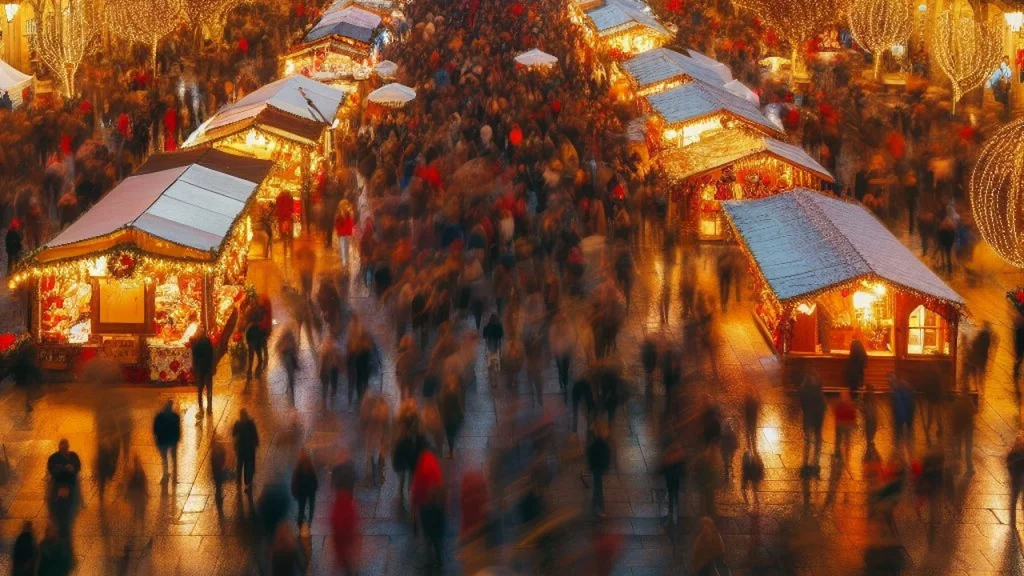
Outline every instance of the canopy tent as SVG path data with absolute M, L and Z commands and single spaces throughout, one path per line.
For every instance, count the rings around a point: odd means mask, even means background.
M 761 132 L 772 134 L 781 133 L 777 126 L 765 117 L 756 105 L 723 89 L 699 82 L 691 82 L 666 91 L 646 96 L 646 100 L 655 113 L 659 116 L 667 127 L 711 118 L 717 115 L 728 115 L 739 120 Z
M 528 67 L 549 67 L 557 64 L 558 58 L 552 55 L 546 53 L 538 49 L 533 49 L 526 52 L 522 53 L 515 57 L 515 61 L 519 64 Z
M 394 78 L 398 69 L 398 65 L 390 60 L 385 60 L 375 65 L 374 70 L 380 77 L 385 79 Z
M 864 280 L 882 280 L 923 297 L 940 301 L 958 310 L 964 309 L 965 301 L 908 249 L 873 215 L 861 206 L 804 189 L 796 190 L 758 200 L 721 202 L 724 210 L 762 278 L 779 303 L 807 300 L 820 293 Z
M 400 107 L 410 102 L 416 98 L 416 93 L 413 89 L 398 83 L 390 83 L 370 93 L 367 98 L 371 102 L 390 107 Z
M 124 180 L 70 226 L 45 244 L 31 259 L 38 264 L 95 254 L 120 245 L 132 245 L 144 252 L 160 256 L 206 261 L 216 260 L 231 232 L 271 169 L 273 162 L 233 155 L 211 148 L 153 156 L 133 175 Z
M 801 148 L 766 136 L 751 135 L 740 131 L 721 131 L 705 137 L 699 141 L 686 147 L 670 149 L 662 155 L 662 162 L 669 177 L 678 180 L 688 179 L 732 164 L 741 160 L 770 157 L 813 175 L 827 182 L 834 182 L 833 175 Z
M 21 106 L 23 99 L 22 94 L 24 90 L 32 85 L 34 77 L 23 73 L 13 67 L 3 60 L 0 60 L 0 93 L 7 92 L 12 101 L 15 108 Z
M 716 86 L 725 86 L 717 73 L 686 55 L 666 48 L 659 48 L 642 53 L 622 63 L 622 68 L 632 83 L 637 95 L 642 96 L 674 87 L 688 82 L 697 81 Z
M 725 90 L 748 101 L 756 106 L 760 106 L 760 97 L 748 87 L 735 79 L 728 82 L 724 85 Z
M 732 72 L 728 66 L 703 54 L 703 53 L 691 49 L 686 52 L 697 64 L 706 68 L 714 72 L 721 80 L 723 84 L 733 79 Z
M 303 39 L 303 43 L 308 43 L 316 41 L 327 36 L 338 36 L 351 39 L 365 44 L 369 44 L 374 32 L 382 21 L 381 15 L 354 5 L 350 5 L 339 9 L 325 13 L 321 18 L 310 30 Z
M 296 74 L 269 84 L 249 94 L 240 100 L 221 109 L 197 129 L 185 142 L 184 147 L 190 147 L 240 133 L 250 128 L 257 127 L 306 145 L 315 145 L 323 130 L 333 124 L 345 95 L 339 90 L 300 75 Z

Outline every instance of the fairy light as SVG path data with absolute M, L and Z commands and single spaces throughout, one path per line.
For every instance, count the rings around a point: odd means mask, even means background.
M 880 74 L 882 58 L 885 52 L 909 38 L 913 29 L 913 11 L 907 0 L 856 0 L 848 12 L 848 19 L 853 36 L 860 45 L 874 55 L 874 79 L 878 79 Z
M 969 191 L 973 214 L 982 238 L 990 244 L 1000 257 L 1017 267 L 1024 268 L 1024 235 L 1019 222 L 1024 206 L 1024 124 L 1024 119 L 1017 119 L 998 130 L 984 145 L 971 175 Z
M 987 23 L 977 21 L 971 16 L 955 16 L 951 10 L 947 9 L 938 17 L 932 37 L 932 51 L 939 67 L 950 79 L 953 93 L 952 112 L 955 113 L 957 103 L 964 93 L 982 84 L 988 75 L 998 64 L 1003 42 L 1003 33 Z
M 846 13 L 850 0 L 816 0 L 812 2 L 801 0 L 737 0 L 737 4 L 752 11 L 769 27 L 774 29 L 789 42 L 791 49 L 791 65 L 795 72 L 799 60 L 801 47 L 810 39 L 836 22 L 841 14 Z
M 62 95 L 66 98 L 72 98 L 76 95 L 75 77 L 82 61 L 92 50 L 92 41 L 96 35 L 96 28 L 88 21 L 85 3 L 81 0 L 71 0 L 63 11 L 39 19 L 35 45 L 39 57 L 60 81 Z
M 117 36 L 125 40 L 149 45 L 151 49 L 151 64 L 156 71 L 156 57 L 158 44 L 162 38 L 175 30 L 184 18 L 183 4 L 181 0 L 111 0 L 106 3 L 105 12 L 105 19 L 112 32 Z

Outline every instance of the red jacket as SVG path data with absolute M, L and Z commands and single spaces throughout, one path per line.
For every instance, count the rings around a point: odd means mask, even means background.
M 442 473 L 436 456 L 428 450 L 420 455 L 415 468 L 411 488 L 411 501 L 413 512 L 417 513 L 428 502 L 432 492 L 442 485 Z
M 339 563 L 343 566 L 350 566 L 355 564 L 360 547 L 360 517 L 352 493 L 346 490 L 340 490 L 336 493 L 336 497 L 331 512 L 331 523 L 335 550 Z
M 292 219 L 294 211 L 294 199 L 288 191 L 282 191 L 277 197 L 275 202 L 276 214 L 279 221 Z
M 352 236 L 355 222 L 351 215 L 338 215 L 335 219 L 335 231 L 339 237 L 347 237 Z

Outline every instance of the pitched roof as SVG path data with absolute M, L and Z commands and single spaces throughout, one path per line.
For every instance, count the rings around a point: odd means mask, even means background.
M 688 56 L 666 48 L 658 48 L 640 54 L 624 62 L 623 69 L 630 77 L 638 90 L 669 80 L 686 78 L 719 86 L 724 85 L 719 76 L 712 70 L 705 66 L 700 65 Z
M 659 115 L 665 123 L 671 125 L 696 119 L 720 112 L 727 112 L 774 133 L 778 133 L 779 129 L 761 113 L 757 106 L 746 100 L 719 88 L 700 82 L 692 82 L 665 91 L 646 96 L 648 103 Z
M 603 36 L 613 34 L 624 28 L 629 28 L 637 26 L 642 26 L 669 37 L 670 32 L 653 16 L 643 10 L 644 5 L 628 0 L 609 0 L 604 4 L 586 12 L 598 34 Z
M 779 301 L 791 301 L 810 296 L 856 280 L 877 278 L 911 291 L 939 299 L 961 309 L 965 301 L 928 268 L 869 212 L 861 206 L 804 189 L 798 189 L 759 200 L 721 202 L 726 214 L 765 280 Z
M 380 15 L 355 5 L 350 5 L 339 9 L 325 13 L 305 36 L 304 42 L 311 42 L 330 35 L 336 35 L 346 37 L 368 44 L 374 31 L 380 24 L 382 19 Z
M 667 151 L 662 157 L 663 163 L 671 176 L 678 179 L 690 178 L 752 156 L 768 154 L 830 182 L 834 181 L 833 176 L 822 166 L 801 148 L 769 137 L 751 135 L 745 132 L 736 130 L 723 130 L 703 137 L 697 142 Z

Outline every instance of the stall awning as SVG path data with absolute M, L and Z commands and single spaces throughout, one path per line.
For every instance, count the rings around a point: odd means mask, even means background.
M 594 28 L 599 35 L 604 36 L 615 34 L 622 30 L 637 27 L 643 27 L 649 29 L 655 33 L 667 36 L 672 34 L 653 16 L 643 10 L 643 5 L 631 0 L 608 0 L 605 4 L 591 10 L 586 13 L 592 23 Z
M 672 89 L 647 96 L 648 103 L 667 125 L 673 125 L 720 113 L 731 114 L 771 133 L 779 133 L 778 127 L 765 117 L 754 104 L 723 89 L 699 82 L 692 82 Z
M 321 18 L 305 36 L 303 42 L 307 43 L 315 41 L 326 36 L 337 35 L 368 44 L 375 30 L 381 23 L 382 19 L 380 15 L 357 6 L 351 5 L 324 14 Z
M 315 81 L 299 74 L 295 74 L 262 87 L 234 103 L 223 108 L 200 126 L 189 138 L 184 145 L 188 147 L 223 138 L 256 126 L 269 128 L 285 137 L 290 136 L 307 144 L 315 143 L 324 129 L 331 125 L 344 98 L 344 92 Z
M 678 79 L 684 81 L 699 81 L 709 84 L 720 86 L 725 84 L 713 70 L 699 64 L 688 56 L 665 48 L 658 48 L 640 54 L 626 61 L 622 65 L 624 71 L 631 79 L 638 92 L 643 93 L 645 88 L 668 81 Z
M 801 148 L 769 137 L 751 135 L 741 131 L 731 130 L 723 130 L 709 136 L 704 136 L 699 141 L 684 147 L 671 149 L 662 155 L 662 162 L 671 177 L 680 180 L 695 177 L 710 171 L 724 167 L 743 159 L 761 155 L 768 155 L 812 174 L 828 182 L 833 182 L 834 178 L 829 172 Z
M 272 167 L 273 162 L 232 155 L 213 148 L 152 156 L 134 175 L 125 179 L 70 226 L 43 246 L 34 258 L 38 263 L 83 256 L 120 245 L 131 244 L 148 253 L 172 257 L 215 260 L 225 240 Z
M 805 189 L 800 189 L 759 200 L 721 202 L 725 213 L 767 285 L 780 302 L 794 302 L 860 280 L 878 279 L 923 296 L 939 300 L 958 309 L 963 309 L 964 300 L 923 263 L 863 207 Z

